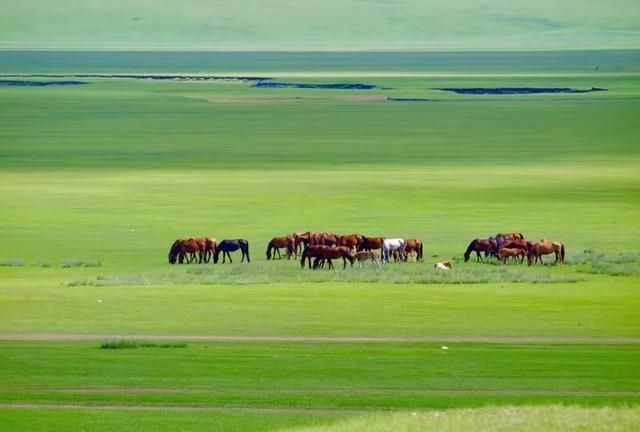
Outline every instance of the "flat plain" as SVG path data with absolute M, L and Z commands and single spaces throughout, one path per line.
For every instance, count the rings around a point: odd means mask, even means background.
M 561 419 L 595 416 L 593 426 L 620 418 L 621 430 L 636 430 L 640 397 L 640 298 L 638 294 L 640 218 L 639 75 L 634 68 L 637 51 L 621 56 L 629 61 L 618 74 L 614 64 L 603 64 L 601 74 L 577 61 L 565 70 L 542 70 L 513 61 L 513 73 L 505 70 L 509 54 L 496 55 L 498 69 L 473 73 L 473 60 L 457 62 L 452 74 L 420 64 L 412 70 L 377 70 L 372 59 L 353 70 L 296 70 L 275 62 L 261 65 L 271 82 L 376 85 L 370 90 L 254 87 L 258 80 L 219 79 L 206 81 L 81 77 L 98 71 L 77 61 L 43 69 L 9 53 L 0 81 L 48 82 L 74 79 L 86 84 L 62 86 L 0 86 L 0 399 L 0 424 L 3 430 L 186 430 L 267 430 L 302 427 L 364 430 L 388 420 L 405 428 L 443 428 L 429 416 L 432 409 L 447 410 L 454 419 L 462 409 L 478 408 L 478 423 L 505 410 L 522 420 L 541 407 Z M 267 261 L 263 250 L 271 237 L 307 230 L 419 238 L 426 244 L 426 261 L 319 271 L 302 270 L 298 260 Z M 470 240 L 515 230 L 534 240 L 547 236 L 567 244 L 566 266 L 463 262 L 462 255 Z M 206 235 L 250 240 L 252 263 L 168 265 L 166 253 L 175 238 Z M 606 88 L 588 93 L 505 95 L 458 95 L 440 88 Z M 111 350 L 99 347 L 109 339 L 146 340 L 150 345 Z M 186 61 L 179 75 L 228 76 L 229 70 L 190 68 Z M 445 275 L 433 269 L 434 262 L 452 259 L 455 268 Z M 375 417 L 395 411 L 420 412 L 417 420 L 410 417 Z M 239 68 L 235 77 L 258 71 Z M 173 73 L 150 68 L 150 74 Z M 30 77 L 30 73 L 64 75 Z

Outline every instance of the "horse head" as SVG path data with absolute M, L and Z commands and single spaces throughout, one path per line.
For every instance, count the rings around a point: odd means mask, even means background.
M 175 264 L 181 251 L 181 240 L 177 239 L 172 245 L 168 256 L 169 262 L 171 264 Z

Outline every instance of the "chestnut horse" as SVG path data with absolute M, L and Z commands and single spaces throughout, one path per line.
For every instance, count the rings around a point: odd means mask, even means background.
M 510 240 L 503 244 L 502 248 L 523 250 L 523 254 L 520 254 L 520 262 L 523 262 L 525 256 L 528 256 L 529 249 L 532 243 L 526 240 L 522 239 L 517 239 L 515 240 Z
M 337 246 L 343 246 L 348 247 L 352 249 L 357 249 L 360 244 L 364 241 L 364 236 L 357 234 L 353 234 L 349 235 L 341 236 L 337 238 Z
M 360 252 L 356 252 L 353 256 L 354 261 L 358 262 L 360 263 L 360 267 L 362 267 L 362 262 L 365 261 L 371 261 L 375 263 L 380 267 L 379 256 L 378 252 L 374 251 L 358 251 Z
M 309 234 L 309 245 L 321 245 L 332 246 L 337 244 L 338 238 L 335 234 L 329 233 L 314 232 Z
M 466 250 L 464 254 L 464 258 L 465 262 L 469 261 L 471 253 L 476 252 L 477 257 L 476 261 L 482 261 L 482 258 L 480 252 L 484 252 L 485 256 L 490 255 L 495 256 L 497 252 L 497 245 L 496 240 L 491 238 L 492 239 L 474 239 L 469 245 Z
M 423 242 L 420 240 L 414 239 L 405 240 L 405 261 L 407 261 L 409 253 L 416 253 L 416 262 L 423 261 Z
M 308 260 L 308 265 L 311 270 L 311 258 L 317 258 L 321 256 L 323 250 L 329 248 L 329 246 L 321 245 L 308 245 L 303 251 L 301 255 L 301 268 L 304 268 L 305 264 L 305 260 L 309 259 Z
M 267 261 L 273 257 L 275 260 L 275 253 L 277 253 L 280 260 L 281 258 L 280 249 L 285 247 L 287 255 L 287 259 L 290 259 L 293 254 L 297 259 L 297 254 L 295 250 L 295 240 L 293 236 L 286 236 L 282 237 L 276 237 L 271 240 L 268 245 L 266 252 Z
M 526 250 L 518 248 L 509 248 L 503 247 L 498 253 L 499 260 L 502 260 L 503 264 L 506 264 L 507 259 L 510 257 L 515 261 L 519 257 L 521 263 L 527 254 Z
M 494 255 L 495 257 L 497 253 L 507 242 L 517 240 L 524 240 L 523 234 L 519 233 L 500 233 L 495 236 L 495 240 L 497 243 L 497 249 Z
M 310 232 L 295 232 L 297 233 L 293 233 L 294 241 L 294 245 L 296 253 L 296 255 L 298 255 L 302 253 L 303 248 L 309 245 L 310 236 Z
M 547 239 L 542 239 L 540 242 L 532 243 L 528 251 L 528 265 L 536 264 L 539 260 L 541 264 L 543 264 L 542 255 L 555 254 L 555 263 L 564 263 L 565 255 L 565 248 L 564 244 Z
M 169 260 L 169 263 L 174 264 L 177 262 L 182 265 L 187 257 L 187 263 L 189 263 L 196 259 L 195 258 L 196 254 L 200 252 L 200 248 L 197 242 L 193 239 L 184 240 L 182 239 L 177 239 L 172 245 L 168 256 Z
M 199 263 L 208 263 L 210 259 L 214 255 L 217 244 L 216 239 L 208 237 L 201 237 L 199 238 L 194 238 L 188 239 L 195 241 L 198 245 L 199 250 L 198 253 L 199 259 Z
M 232 264 L 232 261 L 230 253 L 235 251 L 240 250 L 242 254 L 241 262 L 243 262 L 246 256 L 247 262 L 250 262 L 249 251 L 249 241 L 242 239 L 235 239 L 233 240 L 223 240 L 219 243 L 214 255 L 214 263 L 217 264 L 218 262 L 220 252 L 224 253 L 223 254 L 223 263 L 227 262 L 225 261 L 227 256 Z
M 346 268 L 347 259 L 353 268 L 353 257 L 351 254 L 351 248 L 344 246 L 339 246 L 335 247 L 326 247 L 320 250 L 317 257 L 315 259 L 313 264 L 313 268 L 316 269 L 322 264 L 323 267 L 324 261 L 328 261 L 328 268 L 333 269 L 334 267 L 331 260 L 335 259 L 342 258 L 343 262 L 343 269 L 347 269 Z

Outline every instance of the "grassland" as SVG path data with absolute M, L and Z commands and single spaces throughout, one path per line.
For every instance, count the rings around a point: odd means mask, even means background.
M 548 409 L 561 419 L 595 416 L 591 427 L 615 418 L 624 430 L 634 430 L 640 394 L 638 292 L 640 213 L 639 83 L 635 74 L 506 74 L 450 76 L 401 76 L 373 71 L 365 76 L 290 71 L 273 79 L 317 83 L 358 82 L 378 85 L 371 91 L 282 89 L 258 89 L 245 82 L 160 82 L 125 79 L 84 79 L 90 84 L 74 87 L 0 87 L 0 365 L 0 428 L 39 430 L 269 430 L 296 427 L 368 428 L 371 423 L 407 424 L 406 428 L 445 427 L 425 411 L 478 408 L 478 424 L 513 405 L 518 418 L 540 417 L 535 409 Z M 264 248 L 272 236 L 308 229 L 422 238 L 426 245 L 426 262 L 319 272 L 301 270 L 298 261 L 265 261 Z M 461 262 L 461 255 L 471 238 L 516 230 L 534 239 L 546 236 L 563 241 L 569 249 L 566 266 L 525 267 Z M 173 239 L 193 235 L 249 239 L 252 257 L 251 264 L 169 266 L 166 255 Z M 443 87 L 607 87 L 600 93 L 514 96 L 460 96 L 436 90 Z M 119 338 L 147 341 L 136 349 L 100 349 L 101 343 Z M 447 274 L 436 273 L 433 262 L 453 258 L 454 270 Z M 414 416 L 375 417 L 381 411 L 418 411 Z M 428 102 L 390 102 L 386 97 L 425 98 Z M 444 418 L 457 418 L 459 412 L 439 413 Z

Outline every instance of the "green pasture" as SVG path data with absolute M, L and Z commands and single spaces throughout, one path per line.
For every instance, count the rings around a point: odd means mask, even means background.
M 378 85 L 375 90 L 256 89 L 246 82 L 161 82 L 119 79 L 82 79 L 90 84 L 72 87 L 0 87 L 0 430 L 14 430 L 271 430 L 297 427 L 354 429 L 389 420 L 412 431 L 433 420 L 427 411 L 481 407 L 479 420 L 501 409 L 526 410 L 553 404 L 561 419 L 596 415 L 593 426 L 612 418 L 631 431 L 640 393 L 638 371 L 640 237 L 640 152 L 637 122 L 640 105 L 638 77 L 632 74 L 445 76 L 311 76 L 291 71 L 279 81 L 321 83 L 350 82 Z M 423 239 L 426 262 L 327 270 L 301 270 L 299 260 L 266 261 L 265 246 L 271 237 L 306 230 Z M 533 240 L 548 236 L 567 245 L 567 265 L 536 266 L 461 261 L 469 241 L 503 231 L 520 231 Z M 253 262 L 172 266 L 167 263 L 168 248 L 177 237 L 248 238 Z M 101 342 L 121 336 L 150 338 L 213 336 L 304 338 L 275 341 L 187 341 L 187 347 L 100 349 Z M 461 96 L 436 90 L 442 87 L 606 87 L 609 92 L 514 96 Z M 451 273 L 436 272 L 434 262 L 454 260 Z M 393 342 L 355 343 L 354 337 L 388 338 Z M 424 102 L 390 102 L 386 97 L 431 99 Z M 398 417 L 376 417 L 380 411 L 403 411 Z M 454 418 L 459 411 L 437 412 Z M 317 337 L 342 338 L 321 343 Z

